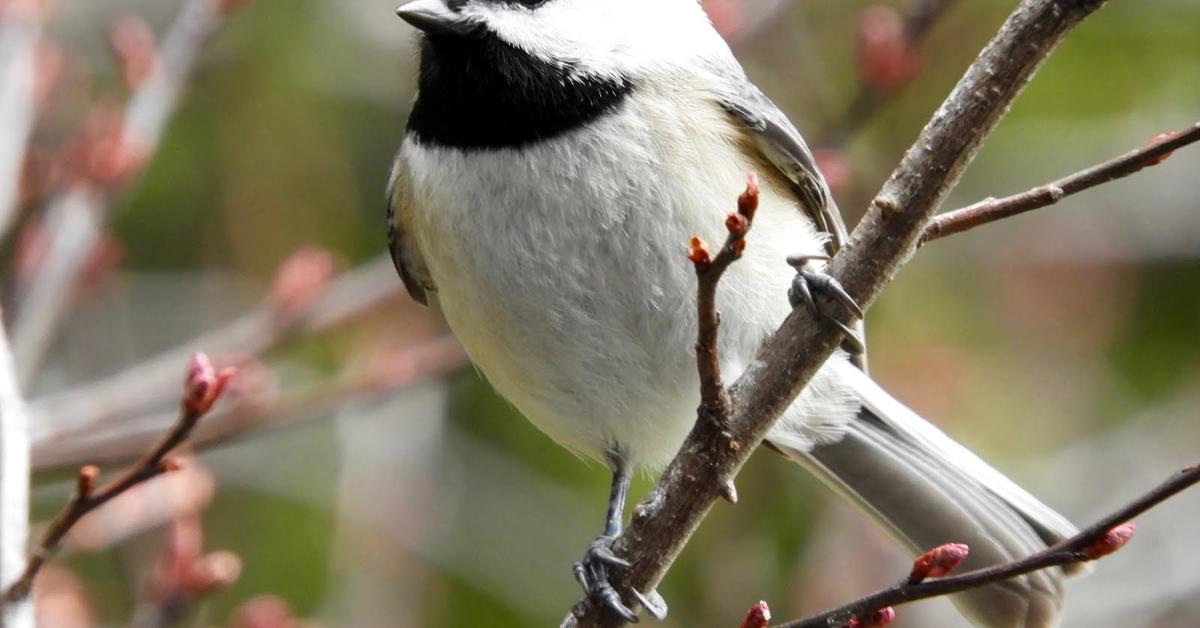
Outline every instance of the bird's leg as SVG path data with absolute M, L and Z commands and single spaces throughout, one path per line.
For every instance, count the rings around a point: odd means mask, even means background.
M 609 499 L 604 532 L 591 543 L 582 561 L 575 563 L 573 569 L 575 577 L 590 598 L 600 603 L 630 623 L 638 623 L 638 616 L 624 604 L 620 596 L 610 582 L 608 575 L 608 569 L 628 569 L 631 564 L 612 553 L 612 544 L 621 531 L 625 504 L 631 479 L 631 472 L 627 465 L 619 461 L 615 465 Z M 666 619 L 667 606 L 657 591 L 645 596 L 635 589 L 632 595 L 658 620 Z
M 838 281 L 831 276 L 822 272 L 816 272 L 808 269 L 808 262 L 816 260 L 828 261 L 829 257 L 821 255 L 788 257 L 787 262 L 797 271 L 788 294 L 792 306 L 797 307 L 803 303 L 817 315 L 829 320 L 842 330 L 845 335 L 843 346 L 850 354 L 860 355 L 865 352 L 865 343 L 856 331 L 823 309 L 816 296 L 824 295 L 835 301 L 859 319 L 863 319 L 863 311 L 850 295 L 845 291 Z

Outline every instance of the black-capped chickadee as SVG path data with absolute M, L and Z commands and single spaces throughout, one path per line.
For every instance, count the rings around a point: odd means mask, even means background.
M 397 9 L 400 16 L 423 32 L 418 95 L 388 184 L 390 250 L 411 296 L 425 304 L 434 292 L 453 331 L 493 386 L 554 441 L 609 465 L 614 477 L 606 527 L 575 571 L 587 590 L 619 614 L 634 618 L 608 583 L 607 572 L 622 566 L 606 547 L 620 529 L 630 474 L 637 468 L 662 468 L 677 451 L 693 423 L 700 395 L 694 364 L 696 278 L 681 251 L 691 236 L 722 242 L 724 218 L 750 170 L 761 174 L 761 204 L 746 252 L 720 285 L 722 370 L 734 378 L 793 308 L 787 296 L 796 275 L 784 260 L 797 255 L 812 259 L 801 277 L 821 277 L 821 256 L 837 248 L 846 235 L 840 215 L 803 139 L 782 113 L 752 85 L 696 0 L 415 0 Z M 953 540 L 970 545 L 970 568 L 1021 558 L 1076 532 L 1069 522 L 892 398 L 841 352 L 831 358 L 769 435 L 769 445 L 810 470 L 879 523 L 913 553 Z M 982 627 L 1053 627 L 1063 606 L 1062 570 L 1054 568 L 955 597 L 960 610 Z M 812 281 L 814 289 L 836 290 L 828 281 Z

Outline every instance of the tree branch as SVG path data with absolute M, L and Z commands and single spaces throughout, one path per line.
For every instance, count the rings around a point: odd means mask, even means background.
M 124 113 L 118 147 L 111 160 L 120 173 L 107 173 L 103 185 L 96 181 L 80 180 L 51 200 L 45 214 L 46 231 L 50 236 L 44 263 L 20 292 L 13 330 L 13 344 L 21 381 L 28 382 L 38 373 L 45 355 L 64 316 L 80 270 L 101 234 L 101 226 L 117 187 L 112 179 L 124 183 L 146 165 L 157 150 L 166 126 L 181 100 L 183 88 L 195 68 L 200 52 L 237 3 L 226 0 L 187 0 L 164 38 L 161 51 L 150 75 L 136 90 Z
M 297 336 L 322 332 L 351 320 L 403 295 L 403 285 L 394 281 L 395 269 L 387 255 L 382 255 L 334 279 L 318 298 L 298 309 L 286 309 L 269 299 L 230 322 L 100 380 L 62 392 L 31 400 L 30 409 L 35 421 L 33 436 L 35 451 L 61 443 L 60 438 L 102 428 L 107 424 L 167 408 L 179 364 L 202 348 L 217 357 L 228 352 L 260 357 Z M 36 464 L 43 462 L 35 455 Z
M 729 215 L 726 221 L 728 236 L 717 256 L 713 258 L 705 243 L 699 237 L 693 237 L 689 245 L 689 258 L 696 270 L 698 282 L 698 340 L 695 346 L 701 393 L 700 418 L 722 426 L 729 420 L 730 402 L 721 374 L 718 350 L 718 336 L 720 317 L 716 303 L 716 296 L 718 285 L 726 270 L 743 255 L 746 245 L 746 238 L 759 205 L 759 184 L 757 176 L 752 173 L 747 175 L 747 188 L 738 200 L 737 212 Z
M 1095 166 L 1022 193 L 998 199 L 989 198 L 964 208 L 938 215 L 927 224 L 920 245 L 951 235 L 963 232 L 985 224 L 1055 204 L 1065 197 L 1138 172 L 1147 167 L 1158 165 L 1170 157 L 1175 150 L 1200 141 L 1200 121 L 1187 128 L 1157 136 L 1145 146 Z
M 1200 466 L 1191 466 L 1174 475 L 1159 486 L 1138 498 L 1128 505 L 1067 540 L 1021 560 L 940 579 L 914 582 L 907 580 L 895 586 L 822 614 L 780 625 L 776 628 L 824 628 L 847 625 L 855 617 L 864 617 L 891 607 L 934 597 L 942 596 L 977 588 L 1050 567 L 1097 560 L 1119 549 L 1133 533 L 1132 524 L 1126 525 L 1131 520 L 1177 494 L 1200 482 Z
M 869 305 L 915 251 L 922 229 L 1032 75 L 1072 28 L 1105 4 L 1106 0 L 1023 0 L 935 114 L 874 201 L 844 250 L 831 262 L 830 273 L 859 304 Z M 658 584 L 719 495 L 724 484 L 737 473 L 773 425 L 839 344 L 843 334 L 832 321 L 818 319 L 806 308 L 797 308 L 765 345 L 756 358 L 729 391 L 733 406 L 729 424 L 721 428 L 699 420 L 678 454 L 642 503 L 635 508 L 630 524 L 614 544 L 614 553 L 633 564 L 618 584 L 627 605 L 637 607 L 628 587 L 648 592 Z M 618 626 L 624 622 L 587 600 L 578 601 L 563 625 Z
M 97 490 L 96 481 L 100 474 L 99 468 L 91 465 L 79 469 L 76 494 L 42 536 L 37 549 L 30 556 L 19 579 L 4 591 L 0 603 L 5 605 L 22 601 L 30 594 L 35 579 L 41 569 L 54 553 L 63 539 L 76 523 L 86 515 L 131 488 L 160 475 L 178 469 L 177 463 L 167 458 L 168 454 L 187 440 L 200 418 L 207 414 L 235 373 L 231 368 L 216 372 L 206 356 L 199 354 L 189 363 L 185 377 L 178 421 L 138 462 L 113 481 Z
M 0 323 L 0 588 L 20 579 L 29 533 L 30 455 L 31 445 L 29 418 L 18 380 L 15 362 L 9 346 L 8 336 Z M 0 609 L 0 625 L 9 628 L 34 628 L 33 604 L 18 604 Z

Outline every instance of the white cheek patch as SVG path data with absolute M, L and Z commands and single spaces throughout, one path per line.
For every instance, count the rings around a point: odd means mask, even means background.
M 698 58 L 729 55 L 727 46 L 713 28 L 697 0 L 550 0 L 535 10 L 503 3 L 471 3 L 463 9 L 464 13 L 484 24 L 503 40 L 545 61 L 578 67 L 590 74 L 614 78 L 645 74 L 691 64 Z

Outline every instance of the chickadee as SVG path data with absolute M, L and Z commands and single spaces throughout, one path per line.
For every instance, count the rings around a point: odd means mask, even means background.
M 614 477 L 604 531 L 575 569 L 587 593 L 630 621 L 637 619 L 608 583 L 608 573 L 627 566 L 607 549 L 620 530 L 630 475 L 637 468 L 661 469 L 676 453 L 694 421 L 699 395 L 694 363 L 696 278 L 682 251 L 691 236 L 722 242 L 724 218 L 750 170 L 761 174 L 761 204 L 746 253 L 720 284 L 722 370 L 738 376 L 793 307 L 787 296 L 796 276 L 785 261 L 790 256 L 809 258 L 798 287 L 837 292 L 819 261 L 845 239 L 845 226 L 808 148 L 792 124 L 748 79 L 696 0 L 415 0 L 398 8 L 398 15 L 423 32 L 418 93 L 388 184 L 390 250 L 410 295 L 425 304 L 434 293 L 451 328 L 490 383 L 540 429 L 566 448 L 608 464 Z M 1022 558 L 1076 532 L 1069 522 L 881 390 L 843 351 L 832 356 L 767 437 L 770 446 L 806 468 L 873 518 L 914 554 L 952 540 L 970 545 L 969 569 Z M 1054 626 L 1063 605 L 1063 571 L 1054 568 L 957 596 L 955 602 L 977 625 L 997 628 Z M 660 613 L 658 596 L 634 592 Z

